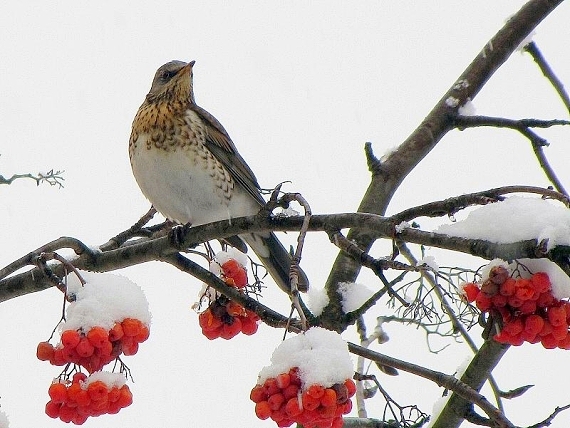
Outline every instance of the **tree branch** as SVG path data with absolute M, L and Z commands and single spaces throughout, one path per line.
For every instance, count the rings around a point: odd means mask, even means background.
M 434 371 L 418 365 L 393 358 L 370 350 L 348 342 L 349 351 L 355 354 L 379 363 L 385 365 L 420 376 L 448 389 L 452 391 L 458 396 L 462 397 L 466 402 L 475 404 L 483 410 L 495 423 L 497 427 L 514 428 L 514 425 L 496 408 L 482 395 L 478 393 L 477 390 L 469 386 L 464 380 L 464 375 L 461 381 L 452 376 L 440 372 Z
M 434 107 L 417 129 L 394 151 L 387 155 L 380 166 L 376 165 L 372 179 L 357 211 L 380 214 L 384 213 L 394 193 L 408 173 L 426 156 L 452 127 L 450 115 L 456 114 L 458 108 L 474 98 L 498 68 L 502 65 L 525 38 L 563 0 L 534 0 L 529 2 L 507 22 L 503 28 L 489 41 L 457 80 Z M 335 287 L 338 282 L 354 282 L 360 270 L 359 263 L 340 252 L 327 281 L 327 287 Z M 355 241 L 360 248 L 368 251 L 376 237 L 362 230 L 353 230 L 348 235 L 348 239 Z
M 74 238 L 65 237 L 53 241 L 24 256 L 0 270 L 0 302 L 16 297 L 48 288 L 52 286 L 36 267 L 27 272 L 11 276 L 15 271 L 29 265 L 34 265 L 35 258 L 42 252 L 53 252 L 65 248 L 73 248 L 78 257 L 70 261 L 79 269 L 97 272 L 105 272 L 163 258 L 208 241 L 242 234 L 246 232 L 279 231 L 299 231 L 306 222 L 305 216 L 291 217 L 274 217 L 250 216 L 188 228 L 183 232 L 182 241 L 174 241 L 170 235 L 153 238 L 143 238 L 125 243 L 122 247 L 106 251 L 94 250 Z M 569 248 L 560 246 L 546 252 L 541 244 L 536 239 L 506 244 L 498 244 L 483 240 L 460 238 L 405 227 L 396 237 L 407 242 L 457 251 L 488 259 L 498 258 L 508 259 L 548 257 L 563 267 L 568 261 Z M 313 215 L 308 222 L 308 231 L 325 231 L 345 229 L 361 230 L 371 236 L 390 239 L 395 237 L 395 223 L 393 219 L 365 213 L 347 213 L 345 214 Z M 55 274 L 61 276 L 64 272 L 57 263 L 53 268 Z M 370 259 L 371 267 L 376 263 L 375 259 Z M 398 267 L 384 265 L 381 267 Z

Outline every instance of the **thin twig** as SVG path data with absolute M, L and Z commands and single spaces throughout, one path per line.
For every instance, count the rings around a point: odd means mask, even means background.
M 6 184 L 10 185 L 14 181 L 18 179 L 26 178 L 34 180 L 37 186 L 44 182 L 52 186 L 58 185 L 60 188 L 64 188 L 62 181 L 66 180 L 62 177 L 63 171 L 58 170 L 54 171 L 53 169 L 46 173 L 38 173 L 36 176 L 30 173 L 24 174 L 13 174 L 10 178 L 6 178 L 0 174 L 0 184 Z
M 422 271 L 421 274 L 432 287 L 436 295 L 440 301 L 442 307 L 451 321 L 454 330 L 459 332 L 461 336 L 465 341 L 473 353 L 478 353 L 478 348 L 473 340 L 461 322 L 457 318 L 453 309 L 443 294 L 433 275 L 427 271 Z M 503 404 L 501 398 L 500 390 L 493 376 L 491 374 L 488 379 L 492 389 L 499 410 L 503 411 Z M 413 265 L 417 264 L 417 260 L 413 254 L 405 243 L 400 243 L 399 248 L 403 256 Z
M 549 81 L 552 85 L 560 97 L 566 109 L 570 112 L 570 98 L 564 87 L 563 83 L 560 81 L 542 54 L 535 42 L 532 41 L 524 47 L 524 50 L 530 54 L 541 70 L 544 75 Z
M 135 223 L 128 229 L 118 234 L 112 238 L 106 243 L 99 247 L 101 251 L 106 251 L 120 247 L 124 242 L 133 237 L 138 235 L 141 230 L 153 217 L 157 212 L 155 208 L 152 205 L 151 208 Z

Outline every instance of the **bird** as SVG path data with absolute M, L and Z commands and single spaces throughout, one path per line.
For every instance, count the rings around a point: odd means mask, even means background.
M 134 177 L 143 194 L 164 217 L 179 224 L 196 226 L 212 222 L 257 214 L 266 203 L 255 175 L 238 151 L 224 127 L 215 117 L 196 104 L 193 89 L 193 69 L 195 61 L 188 62 L 173 60 L 159 67 L 154 76 L 151 87 L 134 118 L 129 143 L 129 157 Z M 290 269 L 292 257 L 273 232 L 256 232 L 239 235 L 253 250 L 275 282 L 284 291 L 290 294 Z M 308 289 L 309 282 L 305 273 L 299 268 L 298 289 L 303 292 Z

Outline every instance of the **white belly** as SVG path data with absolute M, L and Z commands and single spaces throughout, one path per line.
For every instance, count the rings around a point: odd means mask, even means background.
M 214 173 L 212 161 L 196 155 L 195 148 L 188 147 L 170 151 L 162 150 L 155 148 L 147 149 L 144 136 L 140 136 L 137 142 L 138 148 L 132 154 L 131 162 L 134 175 L 139 186 L 146 197 L 160 213 L 169 219 L 182 223 L 189 223 L 196 225 L 242 216 L 256 214 L 261 206 L 241 188 L 235 186 L 233 180 L 220 180 L 219 174 Z

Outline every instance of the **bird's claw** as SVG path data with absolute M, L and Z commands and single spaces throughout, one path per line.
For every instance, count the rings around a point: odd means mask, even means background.
M 173 246 L 181 250 L 185 248 L 184 243 L 185 238 L 188 232 L 191 227 L 191 223 L 187 223 L 182 225 L 180 224 L 175 225 L 169 232 L 169 238 Z

